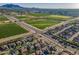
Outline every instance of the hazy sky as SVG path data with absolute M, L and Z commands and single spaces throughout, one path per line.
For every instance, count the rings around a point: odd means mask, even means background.
M 33 8 L 31 7 L 42 8 L 65 8 L 68 9 L 66 8 L 70 9 L 68 8 L 72 9 L 70 8 L 74 9 L 72 8 L 77 9 L 75 8 L 79 9 L 79 3 L 17 3 L 14 5 L 19 5 L 23 7 L 28 7 Z M 4 4 L 0 4 L 0 6 L 2 5 Z

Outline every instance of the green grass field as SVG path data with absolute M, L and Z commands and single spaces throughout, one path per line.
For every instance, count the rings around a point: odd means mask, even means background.
M 34 20 L 36 19 L 32 19 L 30 20 L 25 20 L 25 22 L 29 23 L 27 24 L 31 24 L 31 25 L 36 27 L 40 29 L 43 29 L 49 26 L 50 26 L 60 23 L 60 21 L 55 21 L 51 19 L 47 20 L 49 19 L 38 19 Z
M 31 14 L 23 16 L 19 16 L 16 18 L 18 18 L 25 21 L 25 22 L 34 26 L 40 29 L 43 29 L 47 27 L 55 25 L 63 21 L 65 21 L 69 19 L 71 17 L 67 16 L 55 15 L 44 14 L 40 14 L 36 13 L 38 14 Z
M 6 21 L 9 20 L 5 17 L 1 15 L 0 16 L 0 21 Z
M 21 34 L 27 32 L 26 30 L 17 25 L 13 23 L 10 23 L 6 24 L 0 24 L 0 39 L 3 38 L 15 35 Z

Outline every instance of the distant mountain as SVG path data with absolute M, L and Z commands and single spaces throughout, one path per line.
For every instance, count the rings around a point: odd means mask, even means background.
M 1 6 L 0 7 L 1 8 L 10 9 L 14 10 L 15 9 L 20 10 L 18 9 L 22 9 L 24 8 L 18 5 L 10 4 L 6 4 Z
M 8 4 L 7 4 L 6 5 L 2 5 L 2 7 L 11 8 L 23 8 L 18 5 Z

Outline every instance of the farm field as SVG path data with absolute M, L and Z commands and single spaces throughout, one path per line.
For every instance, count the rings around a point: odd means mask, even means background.
M 4 38 L 15 35 L 21 34 L 27 32 L 27 31 L 16 24 L 12 23 L 6 23 L 4 24 L 0 24 L 0 39 L 3 38 Z
M 67 16 L 55 15 L 43 14 L 27 14 L 29 15 L 22 16 L 18 16 L 16 17 L 22 20 L 29 24 L 31 24 L 31 25 L 36 27 L 40 29 L 45 29 L 47 27 L 55 25 L 63 21 L 65 21 L 71 18 L 72 17 Z

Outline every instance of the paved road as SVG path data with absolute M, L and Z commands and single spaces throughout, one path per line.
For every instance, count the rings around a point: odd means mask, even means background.
M 79 32 L 75 33 L 70 39 L 69 37 L 69 41 L 71 41 L 76 37 L 79 35 Z
M 71 26 L 66 27 L 63 29 L 54 34 L 55 35 L 56 35 L 72 27 L 74 25 L 69 25 Z
M 29 35 L 33 34 L 30 32 L 29 33 L 25 33 L 17 35 L 12 36 L 5 38 L 0 39 L 0 44 L 4 44 L 6 42 L 17 40 L 17 38 L 19 38 Z

